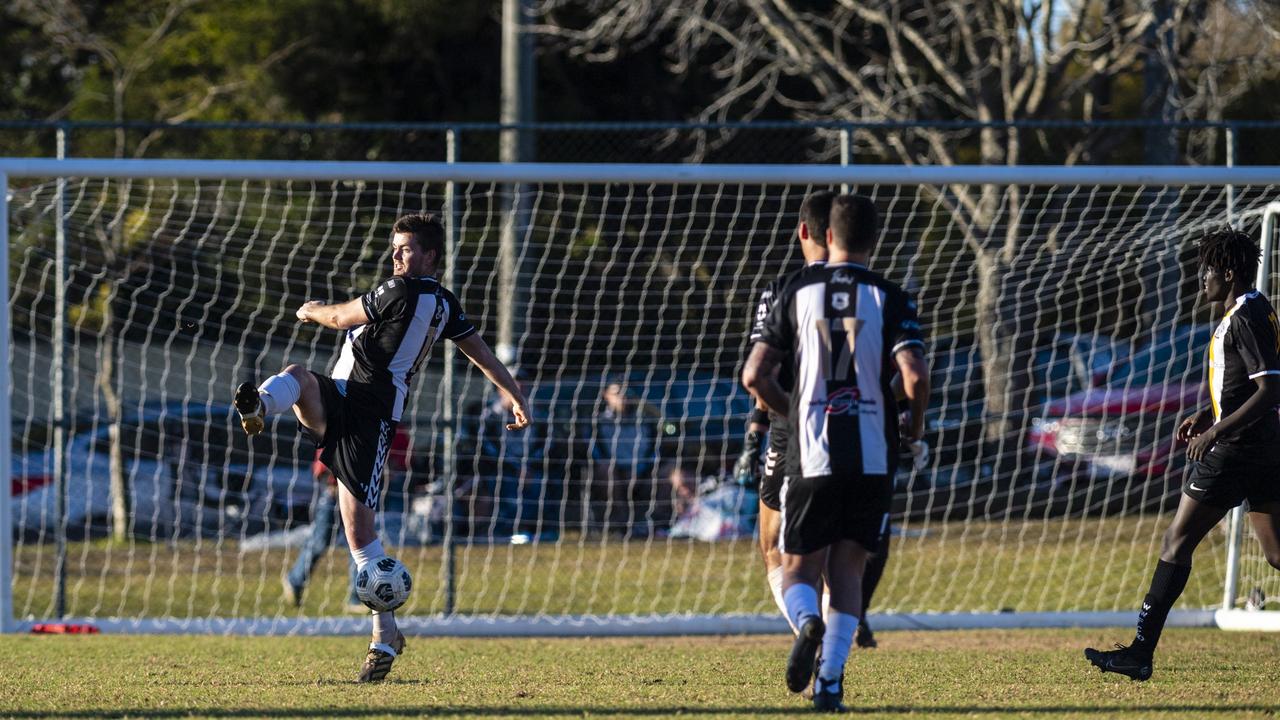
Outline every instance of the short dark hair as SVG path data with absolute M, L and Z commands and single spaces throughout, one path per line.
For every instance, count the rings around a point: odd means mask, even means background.
M 421 251 L 426 252 L 432 250 L 436 251 L 436 266 L 443 266 L 445 251 L 445 231 L 442 223 L 433 213 L 413 213 L 398 218 L 393 225 L 393 233 L 412 235 Z
M 861 195 L 844 194 L 833 199 L 830 214 L 830 227 L 834 244 L 847 251 L 871 250 L 875 247 L 878 232 L 876 208 L 870 199 Z
M 830 191 L 819 191 L 805 197 L 800 208 L 800 220 L 806 224 L 812 237 L 820 244 L 825 245 L 832 203 L 838 194 Z
M 1237 280 L 1247 286 L 1252 286 L 1256 278 L 1261 252 L 1259 245 L 1246 232 L 1227 226 L 1205 232 L 1198 245 L 1200 267 L 1209 267 L 1220 273 L 1232 270 Z

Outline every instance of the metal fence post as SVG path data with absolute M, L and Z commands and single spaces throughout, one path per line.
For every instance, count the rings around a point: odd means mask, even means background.
M 11 484 L 11 444 L 8 440 L 11 429 L 10 377 L 11 367 L 7 367 L 4 371 L 0 371 L 0 402 L 4 403 L 0 411 L 0 437 L 7 439 L 0 443 L 0 633 L 16 631 L 12 594 L 13 590 L 13 543 Z M 9 191 L 8 178 L 4 172 L 0 172 L 0 269 L 0 297 L 5 299 L 0 310 L 0 358 L 6 359 L 6 366 L 10 361 L 10 318 L 8 272 L 9 238 L 8 195 Z
M 454 365 L 456 351 L 453 343 L 447 343 L 444 350 L 444 376 L 442 382 L 444 424 L 442 450 L 442 469 L 445 481 L 445 513 L 443 547 L 444 552 L 443 567 L 445 595 L 444 600 L 444 612 L 446 616 L 454 614 L 456 607 L 456 554 L 454 532 L 454 507 L 457 476 L 455 460 Z M 458 240 L 456 183 L 451 180 L 446 182 L 445 197 L 445 270 L 443 280 L 446 287 L 453 290 L 455 274 L 456 247 Z M 446 163 L 458 162 L 458 131 L 452 128 L 446 131 Z
M 1228 125 L 1225 130 L 1225 167 L 1234 167 L 1236 163 L 1237 141 L 1237 132 L 1234 125 Z M 1226 191 L 1227 215 L 1228 224 L 1234 227 L 1236 222 L 1235 211 L 1236 198 L 1234 185 L 1228 185 Z M 1261 278 L 1264 282 L 1266 278 Z
M 840 157 L 841 165 L 846 167 L 852 164 L 852 128 L 845 126 L 839 130 L 840 144 Z M 841 193 L 846 195 L 849 191 L 850 185 L 847 183 L 841 183 Z
M 54 611 L 58 619 L 66 616 L 67 508 L 66 448 L 68 427 L 65 403 L 65 359 L 67 260 L 66 225 L 66 177 L 59 175 L 56 184 L 57 211 L 55 229 L 55 301 L 52 346 L 52 359 L 53 471 L 55 486 L 57 521 L 56 530 Z M 66 160 L 69 128 L 64 122 L 56 129 L 56 153 L 59 160 Z

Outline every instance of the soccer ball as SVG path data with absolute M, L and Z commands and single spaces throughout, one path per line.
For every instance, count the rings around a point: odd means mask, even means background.
M 390 611 L 402 606 L 407 600 L 413 584 L 409 571 L 398 559 L 385 555 L 358 568 L 356 580 L 357 595 L 364 604 L 376 612 Z

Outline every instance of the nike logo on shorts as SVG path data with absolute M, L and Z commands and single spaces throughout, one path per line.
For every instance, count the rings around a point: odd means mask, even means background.
M 1189 488 L 1194 491 L 1201 492 L 1206 492 L 1208 488 L 1203 488 L 1198 486 L 1193 482 L 1189 484 Z

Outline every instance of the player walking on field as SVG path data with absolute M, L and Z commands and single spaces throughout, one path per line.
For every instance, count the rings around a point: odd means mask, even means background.
M 516 431 L 529 425 L 531 415 L 525 397 L 505 366 L 495 357 L 465 315 L 456 297 L 434 278 L 444 258 L 444 227 L 431 214 L 410 214 L 396 220 L 391 241 L 392 277 L 362 296 L 343 303 L 329 305 L 308 300 L 296 312 L 297 320 L 347 332 L 339 359 L 329 377 L 293 363 L 255 389 L 252 383 L 240 384 L 233 399 L 244 429 L 250 436 L 263 430 L 265 417 L 291 410 L 322 451 L 321 459 L 339 481 L 339 509 L 350 552 L 358 567 L 387 555 L 376 533 L 375 514 L 382 488 L 383 468 L 414 377 L 435 341 L 448 337 L 510 400 L 515 421 L 506 427 Z M 373 637 L 358 678 L 361 683 L 385 679 L 395 658 L 404 651 L 405 640 L 395 623 L 393 612 L 373 612 Z
M 1246 233 L 1228 227 L 1208 233 L 1200 243 L 1199 256 L 1203 298 L 1224 314 L 1210 340 L 1207 365 L 1210 406 L 1183 420 L 1177 431 L 1177 440 L 1188 443 L 1187 456 L 1191 466 L 1173 522 L 1164 534 L 1159 560 L 1137 619 L 1137 631 L 1132 644 L 1108 651 L 1086 648 L 1085 657 L 1102 671 L 1119 673 L 1142 682 L 1152 675 L 1154 653 L 1169 612 L 1188 582 L 1194 549 L 1230 509 L 1248 501 L 1249 517 L 1269 564 L 1280 570 L 1280 418 L 1275 410 L 1280 401 L 1280 323 L 1270 302 L 1253 287 L 1261 251 Z
M 767 409 L 758 399 L 750 420 L 742 454 L 735 468 L 735 475 L 759 473 L 759 458 L 761 446 L 767 432 L 768 444 L 759 483 L 759 545 L 765 566 L 767 579 L 776 604 L 783 615 L 787 615 L 783 598 L 781 553 L 778 548 L 780 497 L 784 471 L 784 460 L 788 446 L 786 420 Z M 826 235 L 831 205 L 836 193 L 821 191 L 807 196 L 801 204 L 797 237 L 806 268 L 825 264 L 827 256 Z M 781 290 L 805 268 L 801 268 L 782 275 L 768 284 L 759 297 L 749 338 L 749 346 L 761 341 L 764 324 Z M 791 391 L 793 381 L 790 366 L 784 364 L 778 368 L 778 384 L 785 391 Z
M 781 552 L 778 547 L 780 520 L 780 496 L 785 458 L 789 446 L 786 420 L 768 411 L 758 399 L 749 422 L 743 450 L 735 468 L 735 476 L 759 473 L 761 445 L 767 435 L 768 443 L 759 480 L 759 546 L 765 566 L 767 580 L 776 604 L 783 615 L 787 615 L 783 598 Z M 837 194 L 821 190 L 806 197 L 801 206 L 797 237 L 806 267 L 825 264 L 827 256 L 826 240 L 831 205 Z M 878 550 L 868 557 L 862 585 L 862 610 L 854 641 L 858 647 L 872 648 L 877 645 L 865 614 L 888 559 L 889 547 L 889 527 L 886 523 Z M 782 275 L 768 284 L 759 297 L 749 338 L 749 345 L 761 340 L 764 322 L 781 290 L 805 268 L 801 268 Z M 778 368 L 778 382 L 784 391 L 790 391 L 793 383 L 790 368 L 784 364 Z
M 900 433 L 891 381 L 896 369 L 910 405 L 910 426 L 904 429 L 909 441 L 921 437 L 929 387 L 923 341 L 914 306 L 898 286 L 867 268 L 877 236 L 875 207 L 866 197 L 845 195 L 833 199 L 827 236 L 828 264 L 804 269 L 779 294 L 744 369 L 743 384 L 773 412 L 787 419 L 790 438 L 780 502 L 780 544 L 783 572 L 783 595 L 787 616 L 798 632 L 787 662 L 786 679 L 789 690 L 799 692 L 814 678 L 814 706 L 821 710 L 842 711 L 844 668 L 861 612 L 861 583 L 868 553 L 875 552 L 888 522 L 892 491 L 892 476 Z M 791 368 L 795 383 L 790 395 L 779 385 L 774 372 L 784 363 Z M 824 574 L 831 597 L 827 623 L 822 620 L 819 594 Z M 814 665 L 820 647 L 822 663 Z

